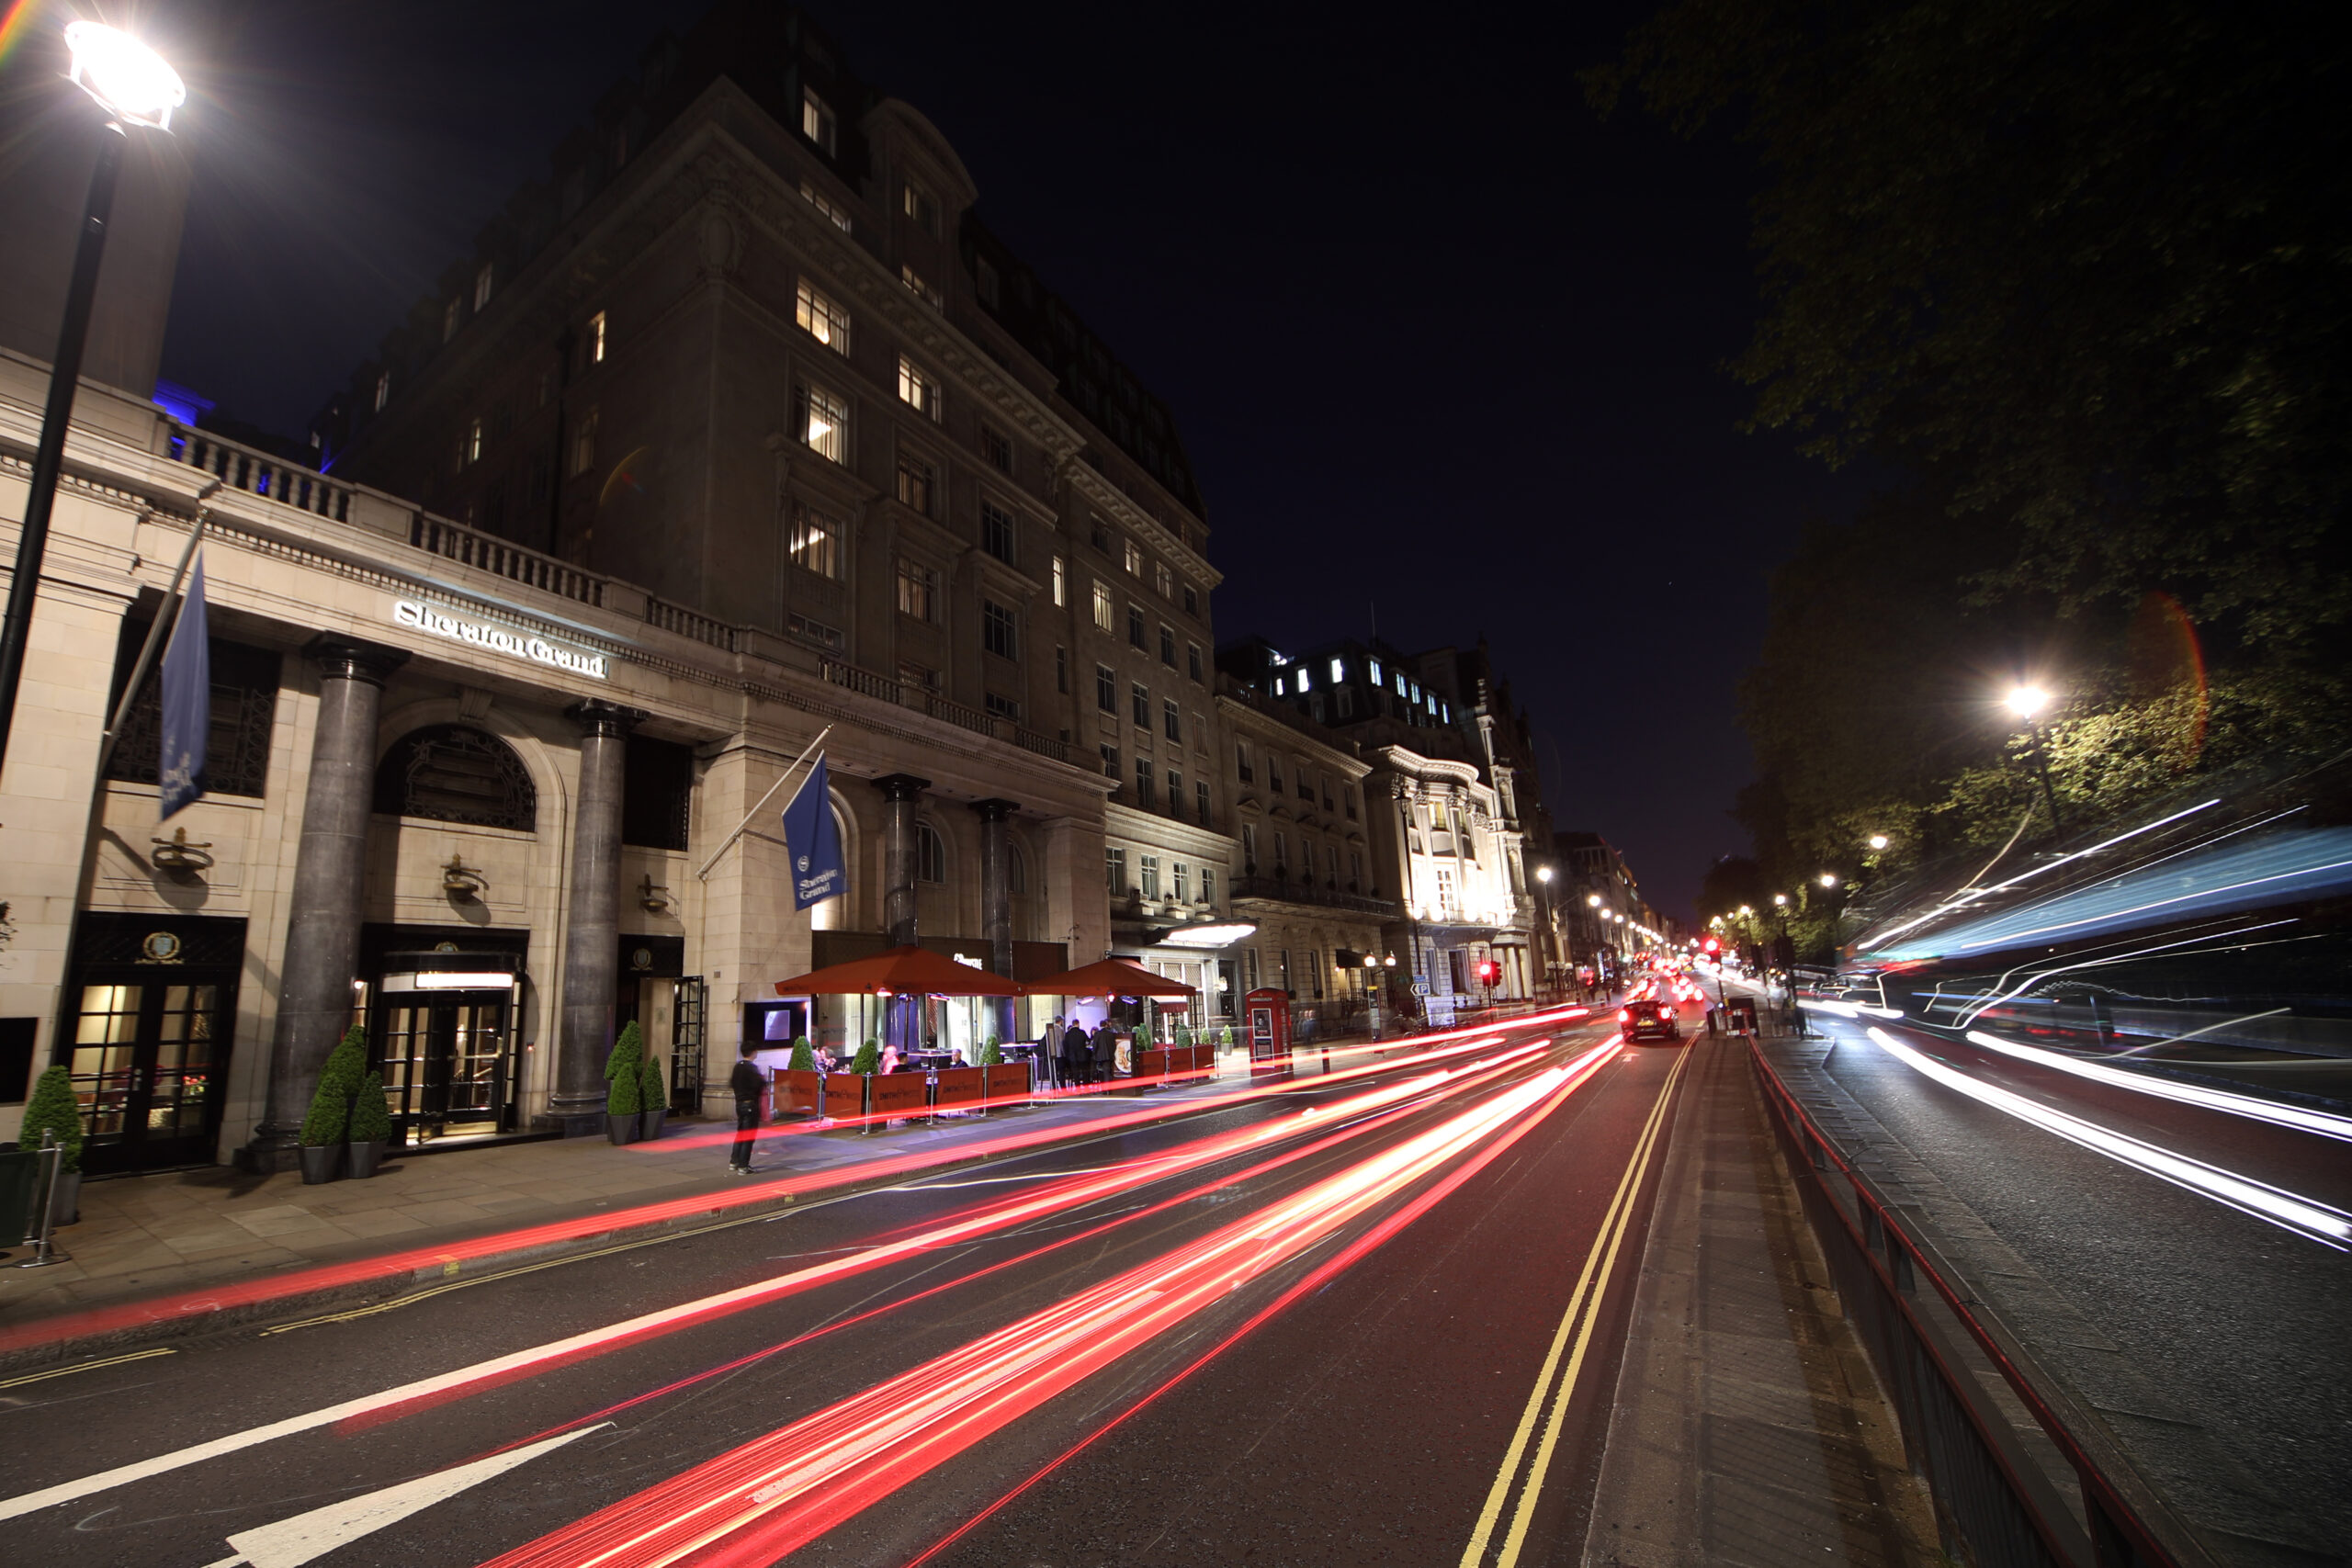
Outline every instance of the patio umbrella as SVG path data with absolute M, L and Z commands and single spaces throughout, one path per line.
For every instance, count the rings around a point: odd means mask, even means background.
M 1108 958 L 1080 968 L 1023 983 L 1023 989 L 1032 996 L 1115 997 L 1169 998 L 1190 998 L 1193 988 L 1178 980 L 1158 975 L 1129 959 Z
M 774 983 L 778 996 L 917 994 L 1011 998 L 1023 994 L 1023 987 L 1012 980 L 917 946 L 898 947 L 870 957 L 829 966 Z

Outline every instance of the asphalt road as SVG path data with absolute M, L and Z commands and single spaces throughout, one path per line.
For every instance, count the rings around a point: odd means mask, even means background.
M 2343 1550 L 2352 1527 L 2352 1341 L 2344 1327 L 2352 1294 L 2352 1254 L 2067 1139 L 1934 1079 L 1869 1038 L 1865 1020 L 1815 1020 L 1837 1042 L 1825 1066 L 1831 1076 L 1951 1191 L 2273 1493 L 2299 1528 L 2279 1522 L 2276 1537 Z M 1971 1043 L 1896 1026 L 1894 1037 L 1967 1078 L 2292 1196 L 2352 1213 L 2352 1143 L 2099 1083 Z M 2035 1348 L 2062 1367 L 2085 1348 L 2049 1342 Z
M 719 1229 L 515 1272 L 309 1324 L 251 1328 L 0 1392 L 0 1519 L 13 1560 L 162 1565 L 342 1563 L 639 1562 L 1046 1563 L 1461 1563 L 1574 1562 L 1581 1543 L 1651 1189 L 1628 1172 L 1655 1169 L 1683 1053 L 1668 1046 L 1606 1050 L 1607 1024 L 1518 1032 L 1442 1064 L 1395 1059 L 1360 1078 L 1301 1078 L 1283 1095 Z

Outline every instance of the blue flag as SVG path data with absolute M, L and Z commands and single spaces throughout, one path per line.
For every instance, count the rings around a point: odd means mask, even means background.
M 845 874 L 837 823 L 831 807 L 826 761 L 820 753 L 809 775 L 783 812 L 784 833 L 792 860 L 794 904 L 797 911 L 846 892 Z
M 161 750 L 159 772 L 161 819 L 166 819 L 206 793 L 206 760 L 210 727 L 210 682 L 208 625 L 200 552 L 161 663 Z

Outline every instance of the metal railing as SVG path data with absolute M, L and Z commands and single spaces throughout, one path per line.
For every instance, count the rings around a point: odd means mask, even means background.
M 166 419 L 165 457 L 220 478 L 226 488 L 259 496 L 339 522 L 348 521 L 352 490 L 320 472 Z
M 1069 743 L 1022 727 L 1016 721 L 953 701 L 932 690 L 839 660 L 826 659 L 820 662 L 823 678 L 833 684 L 897 705 L 909 706 L 977 734 L 1009 742 L 1037 754 L 1067 764 L 1069 761 Z
M 1911 1467 L 1931 1492 L 1943 1551 L 1951 1560 L 1994 1568 L 2212 1568 L 2213 1561 L 2118 1461 L 2101 1462 L 2094 1441 L 2062 1414 L 2066 1402 L 1935 1252 L 1911 1231 L 1894 1205 L 1821 1132 L 1753 1040 L 1749 1055 L 1774 1131 L 1847 1315 L 1869 1353 L 1894 1403 Z M 2084 1515 L 2078 1517 L 1975 1375 L 1989 1361 L 2078 1479 Z

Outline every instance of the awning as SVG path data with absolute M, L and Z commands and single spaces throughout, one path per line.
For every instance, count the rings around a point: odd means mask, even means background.
M 1022 995 L 1024 988 L 1010 979 L 916 946 L 901 946 L 873 956 L 830 966 L 774 983 L 778 996 L 917 994 L 1011 998 Z
M 1026 983 L 1023 989 L 1032 996 L 1189 998 L 1194 989 L 1178 980 L 1162 976 L 1128 959 L 1108 958 L 1090 965 Z

